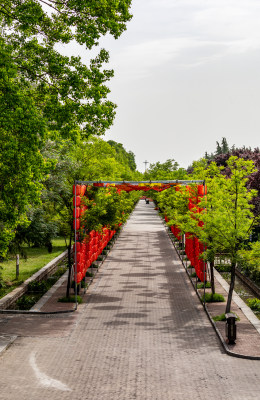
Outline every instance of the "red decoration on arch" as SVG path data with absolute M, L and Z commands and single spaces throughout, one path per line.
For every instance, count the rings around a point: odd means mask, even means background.
M 84 279 L 87 270 L 90 266 L 98 257 L 116 232 L 105 227 L 104 226 L 102 234 L 95 232 L 90 232 L 88 239 L 84 239 L 83 242 L 76 241 L 74 248 L 76 254 L 74 268 L 74 279 L 78 284 Z M 205 262 L 201 257 L 206 248 L 200 243 L 198 239 L 187 232 L 185 243 L 185 251 L 187 256 L 195 270 L 198 277 L 203 283 L 206 278 Z M 135 190 L 145 191 L 153 190 L 159 192 L 174 187 L 176 191 L 180 190 L 180 183 L 137 183 L 111 183 L 93 182 L 92 185 L 96 187 L 108 187 L 112 186 L 117 188 L 118 194 L 122 190 L 128 192 Z M 81 197 L 85 195 L 87 186 L 84 184 L 73 185 L 73 191 L 74 197 L 73 201 L 74 209 L 74 227 L 76 232 L 81 228 L 80 223 L 80 216 L 84 213 L 86 206 L 81 205 Z M 197 185 L 197 189 L 195 193 L 191 186 L 185 185 L 190 194 L 188 208 L 198 214 L 203 210 L 199 207 L 200 199 L 207 194 L 207 188 L 203 185 Z M 181 241 L 181 229 L 176 225 L 172 225 L 170 228 L 175 237 Z M 165 215 L 165 222 L 169 221 L 167 215 Z M 202 222 L 198 223 L 202 226 Z

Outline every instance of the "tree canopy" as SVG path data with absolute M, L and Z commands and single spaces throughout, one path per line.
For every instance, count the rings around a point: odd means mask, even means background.
M 169 159 L 162 163 L 160 162 L 152 163 L 149 167 L 144 174 L 144 179 L 149 180 L 166 180 L 185 179 L 187 175 L 186 170 L 182 168 L 179 168 L 179 164 L 173 159 Z
M 46 142 L 64 139 L 73 141 L 86 140 L 92 135 L 102 135 L 113 123 L 116 105 L 106 98 L 110 90 L 106 85 L 113 75 L 113 71 L 103 68 L 109 57 L 107 50 L 101 49 L 98 55 L 85 66 L 80 57 L 74 55 L 69 57 L 62 54 L 62 46 L 76 42 L 87 50 L 97 45 L 100 37 L 109 33 L 117 39 L 126 28 L 126 24 L 131 18 L 130 10 L 131 0 L 104 1 L 74 0 L 3 0 L 0 5 L 0 180 L 0 228 L 0 256 L 6 256 L 8 244 L 15 234 L 16 227 L 23 222 L 27 224 L 26 219 L 27 208 L 39 204 L 44 181 L 56 162 L 53 157 L 48 158 L 45 151 Z
M 136 169 L 135 155 L 134 154 L 132 151 L 128 151 L 128 153 L 122 144 L 114 141 L 112 140 L 108 140 L 107 142 L 110 146 L 114 148 L 116 152 L 116 159 L 120 162 L 124 164 L 128 164 L 129 168 L 133 171 L 137 170 Z

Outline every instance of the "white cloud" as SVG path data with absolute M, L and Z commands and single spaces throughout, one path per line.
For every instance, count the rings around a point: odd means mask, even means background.
M 260 31 L 259 27 L 260 9 L 260 2 L 252 0 L 174 0 L 151 0 L 149 4 L 149 9 L 144 13 L 144 4 L 140 5 L 143 17 L 142 21 L 144 33 L 142 42 L 137 34 L 134 42 L 127 46 L 121 48 L 112 59 L 112 64 L 119 67 L 121 77 L 127 76 L 136 79 L 151 75 L 153 70 L 167 63 L 172 63 L 173 68 L 186 68 L 195 67 L 207 63 L 215 62 L 215 60 L 229 55 L 245 53 L 260 48 Z M 138 18 L 138 2 L 133 5 L 137 16 L 136 26 L 133 19 L 133 25 L 129 26 L 130 32 L 134 32 L 136 27 L 140 22 Z

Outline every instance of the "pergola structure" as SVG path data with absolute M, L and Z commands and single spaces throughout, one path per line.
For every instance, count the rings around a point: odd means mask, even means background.
M 76 278 L 78 275 L 78 265 L 82 262 L 79 256 L 79 249 L 81 245 L 77 240 L 77 232 L 79 228 L 79 218 L 81 214 L 80 207 L 81 200 L 80 199 L 85 193 L 88 186 L 92 186 L 102 188 L 115 187 L 120 190 L 128 192 L 136 190 L 141 191 L 145 191 L 153 190 L 159 192 L 174 187 L 183 186 L 198 185 L 200 196 L 206 194 L 205 180 L 160 180 L 138 181 L 96 181 L 75 181 L 74 190 L 74 227 L 75 231 L 74 264 L 74 273 Z M 100 241 L 100 235 L 93 233 L 91 240 L 94 244 L 94 249 L 97 250 L 97 244 L 101 248 L 111 239 L 115 231 L 105 232 L 105 240 Z M 200 261 L 204 264 L 199 277 L 204 283 L 206 279 L 206 270 L 204 261 Z M 96 250 L 95 256 L 88 260 L 86 270 L 91 263 L 95 260 L 99 253 Z M 175 227 L 171 227 L 173 234 L 178 237 L 178 228 Z M 89 245 L 83 243 L 84 251 L 89 253 Z M 199 244 L 199 251 L 202 252 L 206 249 L 203 245 Z M 192 209 L 194 206 L 193 200 L 190 200 L 189 208 Z M 186 244 L 191 239 L 187 236 Z M 75 283 L 81 280 L 75 278 Z M 165 216 L 165 220 L 167 221 L 167 216 Z M 76 289 L 76 296 L 77 294 L 77 287 Z M 86 260 L 84 260 L 85 264 Z
M 147 181 L 75 181 L 75 185 L 89 185 L 99 187 L 107 187 L 112 186 L 120 188 L 127 191 L 137 190 L 141 190 L 145 191 L 152 190 L 161 191 L 177 185 L 187 185 L 194 184 L 205 185 L 205 181 L 201 180 L 151 180 Z

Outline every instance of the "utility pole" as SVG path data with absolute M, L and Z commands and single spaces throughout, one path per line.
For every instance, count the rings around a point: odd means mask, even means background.
M 146 171 L 146 167 L 149 162 L 147 161 L 144 162 L 145 166 L 145 173 Z

